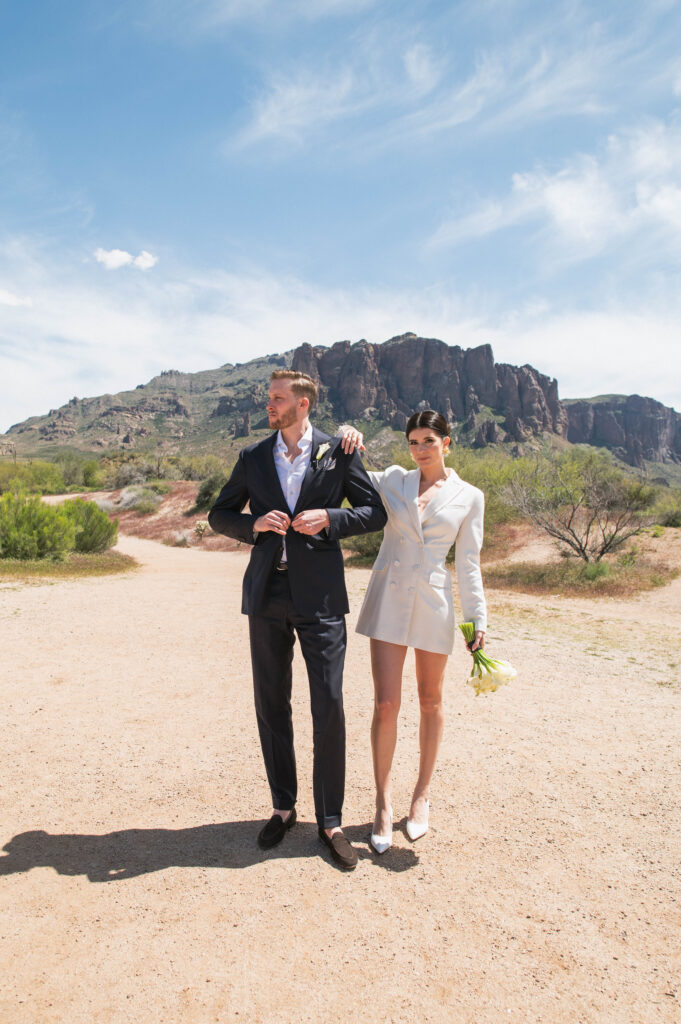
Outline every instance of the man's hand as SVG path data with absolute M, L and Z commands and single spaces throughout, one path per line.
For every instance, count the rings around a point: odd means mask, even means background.
M 290 516 L 285 513 L 278 510 L 273 510 L 258 518 L 253 525 L 253 529 L 255 533 L 271 531 L 281 535 L 285 535 L 291 523 Z
M 329 515 L 327 509 L 315 509 L 305 511 L 298 514 L 291 524 L 293 529 L 297 532 L 308 535 L 314 535 L 319 533 L 324 529 L 329 527 L 330 523 Z

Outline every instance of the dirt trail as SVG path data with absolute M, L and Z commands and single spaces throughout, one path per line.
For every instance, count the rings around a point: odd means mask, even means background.
M 316 1022 L 336 1020 L 626 1024 L 677 1021 L 681 1012 L 680 758 L 681 582 L 626 603 L 492 594 L 489 649 L 517 665 L 519 680 L 491 697 L 476 699 L 464 683 L 467 665 L 461 644 L 448 667 L 446 735 L 434 787 L 431 832 L 412 846 L 403 830 L 417 759 L 417 713 L 412 661 L 409 665 L 395 769 L 395 847 L 379 860 L 368 849 L 372 802 L 369 726 L 372 701 L 366 641 L 352 632 L 368 573 L 348 571 L 352 611 L 345 687 L 348 730 L 347 832 L 358 845 L 361 864 L 350 876 L 333 869 L 316 836 L 311 795 L 311 733 L 304 671 L 296 657 L 295 720 L 300 779 L 299 822 L 276 851 L 261 853 L 254 841 L 268 806 L 252 706 L 246 620 L 239 614 L 240 582 L 248 555 L 175 548 L 123 536 L 119 546 L 143 564 L 127 576 L 0 588 L 0 693 L 3 708 L 0 885 L 0 1020 L 5 1024 L 172 1022 Z

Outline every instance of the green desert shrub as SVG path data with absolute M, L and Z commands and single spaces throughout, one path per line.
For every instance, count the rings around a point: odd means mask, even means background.
M 365 565 L 372 564 L 378 554 L 383 538 L 383 531 L 349 537 L 341 540 L 341 547 L 354 553 L 349 564 L 360 565 Z
M 74 527 L 74 550 L 81 553 L 96 553 L 106 551 L 116 543 L 118 532 L 118 520 L 111 521 L 105 512 L 98 507 L 94 502 L 81 499 L 74 499 L 65 502 L 63 508 Z
M 9 492 L 0 498 L 0 557 L 25 560 L 48 558 L 60 560 L 74 547 L 75 529 L 74 524 L 62 507 L 49 506 L 43 503 L 38 496 L 30 496 L 20 493 Z
M 177 479 L 192 481 L 202 480 L 227 472 L 224 462 L 218 456 L 210 455 L 197 455 L 176 457 L 172 460 L 174 464 L 174 469 Z
M 143 484 L 155 474 L 155 466 L 144 458 L 134 457 L 120 464 L 112 466 L 113 474 L 113 478 L 112 482 L 115 489 L 125 488 L 130 486 Z
M 82 468 L 83 476 L 83 483 L 85 487 L 96 488 L 102 486 L 103 480 L 103 475 L 101 467 L 97 460 L 92 459 L 85 462 Z
M 199 489 L 195 505 L 192 512 L 201 512 L 210 510 L 222 488 L 228 480 L 228 475 L 224 472 L 220 471 L 211 475 L 201 482 Z
M 141 515 L 148 515 L 154 513 L 158 508 L 162 501 L 162 496 L 149 487 L 143 486 L 130 486 L 125 488 L 122 492 L 117 506 L 122 510 L 130 509 L 136 511 Z
M 681 527 L 681 493 L 677 488 L 661 495 L 654 509 L 656 522 L 663 526 L 676 528 Z
M 33 460 L 29 462 L 12 462 L 0 463 L 0 494 L 10 491 L 20 491 L 37 494 L 51 494 L 64 493 L 66 486 L 63 475 L 60 468 L 56 464 L 40 460 Z

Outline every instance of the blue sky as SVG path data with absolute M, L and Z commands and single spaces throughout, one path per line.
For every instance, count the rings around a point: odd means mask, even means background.
M 303 341 L 328 345 L 342 338 L 378 342 L 409 330 L 466 347 L 490 341 L 498 360 L 531 364 L 558 378 L 562 397 L 639 392 L 681 408 L 681 3 L 669 0 L 633 4 L 480 0 L 464 3 L 392 0 L 44 0 L 0 1 L 0 430 L 70 399 L 134 387 L 164 369 L 200 370 L 290 348 Z

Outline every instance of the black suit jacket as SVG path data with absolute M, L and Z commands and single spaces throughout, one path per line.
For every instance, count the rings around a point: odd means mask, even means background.
M 298 613 L 306 616 L 343 615 L 349 610 L 344 578 L 343 558 L 339 543 L 340 538 L 383 529 L 387 517 L 379 496 L 370 481 L 357 452 L 349 456 L 342 451 L 341 438 L 333 438 L 313 428 L 310 463 L 303 480 L 296 508 L 291 516 L 278 478 L 273 452 L 277 433 L 242 450 L 229 480 L 218 497 L 208 517 L 214 530 L 254 546 L 243 583 L 242 613 L 259 615 L 266 609 L 268 581 L 282 553 L 282 536 L 269 530 L 254 536 L 253 525 L 257 518 L 274 509 L 286 512 L 293 519 L 300 511 L 322 508 L 328 509 L 330 525 L 323 533 L 309 536 L 289 529 L 286 535 L 288 575 L 293 603 Z M 319 459 L 314 458 L 323 444 L 330 446 Z M 353 508 L 340 508 L 345 497 Z M 242 512 L 248 502 L 250 513 Z

